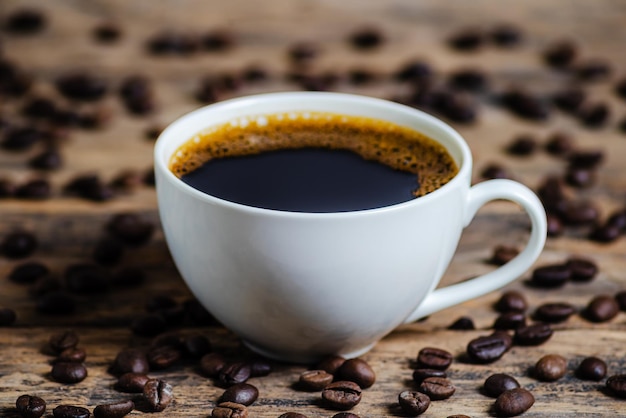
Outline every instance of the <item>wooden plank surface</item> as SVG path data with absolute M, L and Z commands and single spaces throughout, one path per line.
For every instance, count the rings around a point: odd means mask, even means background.
M 39 314 L 28 288 L 5 279 L 18 261 L 0 257 L 0 307 L 12 307 L 19 317 L 13 326 L 0 328 L 0 416 L 17 417 L 13 406 L 20 393 L 37 394 L 47 400 L 50 408 L 63 402 L 89 407 L 126 397 L 113 389 L 114 377 L 107 373 L 108 366 L 120 348 L 148 343 L 131 332 L 128 325 L 156 295 L 169 295 L 182 304 L 192 296 L 177 273 L 160 232 L 154 191 L 149 185 L 101 204 L 62 195 L 61 187 L 78 174 L 97 172 L 107 181 L 124 169 L 148 170 L 152 163 L 152 142 L 145 137 L 146 128 L 164 125 L 201 104 L 193 97 L 203 76 L 242 71 L 250 65 L 262 65 L 270 74 L 269 80 L 244 86 L 219 98 L 262 92 L 293 90 L 300 87 L 285 76 L 291 70 L 286 51 L 297 42 L 313 42 L 321 48 L 311 70 L 316 74 L 332 71 L 342 74 L 359 67 L 379 74 L 378 81 L 358 86 L 341 79 L 332 89 L 389 98 L 404 94 L 408 87 L 390 76 L 412 58 L 430 62 L 441 82 L 457 68 L 477 67 L 489 74 L 490 93 L 479 97 L 479 118 L 474 124 L 451 123 L 469 142 L 475 157 L 474 178 L 492 161 L 505 165 L 516 179 L 536 189 L 548 174 L 562 174 L 567 163 L 540 151 L 526 158 L 508 156 L 503 149 L 515 136 L 526 133 L 536 136 L 542 145 L 554 131 L 570 132 L 579 149 L 603 149 L 606 157 L 593 187 L 569 190 L 579 199 L 594 199 L 604 220 L 613 210 L 624 207 L 626 179 L 626 136 L 617 126 L 626 115 L 626 104 L 613 93 L 617 81 L 626 77 L 626 3 L 606 0 L 497 2 L 491 1 L 391 1 L 267 0 L 263 4 L 244 1 L 166 0 L 51 1 L 5 0 L 0 3 L 0 19 L 24 5 L 44 9 L 49 23 L 43 32 L 30 36 L 0 35 L 2 55 L 32 75 L 35 82 L 29 97 L 47 94 L 67 106 L 77 106 L 60 98 L 52 85 L 57 76 L 75 68 L 91 71 L 107 79 L 111 90 L 101 103 L 78 106 L 83 111 L 103 104 L 114 116 L 107 128 L 91 131 L 74 128 L 61 148 L 66 162 L 61 170 L 46 175 L 53 185 L 53 198 L 38 202 L 10 199 L 0 201 L 0 239 L 16 228 L 35 232 L 41 245 L 30 259 L 44 261 L 58 276 L 72 263 L 89 261 L 96 242 L 105 234 L 104 225 L 115 214 L 131 211 L 155 223 L 157 230 L 147 245 L 126 251 L 120 264 L 113 267 L 136 266 L 147 271 L 147 282 L 136 288 L 111 290 L 97 295 L 77 295 L 77 313 L 66 317 Z M 400 327 L 364 356 L 377 373 L 377 384 L 364 392 L 363 401 L 352 411 L 362 417 L 400 416 L 396 401 L 399 392 L 411 388 L 411 361 L 423 346 L 447 348 L 456 358 L 448 374 L 458 390 L 451 399 L 434 402 L 424 417 L 464 414 L 474 417 L 491 416 L 492 400 L 478 391 L 485 378 L 495 372 L 510 373 L 535 394 L 536 402 L 524 417 L 626 416 L 626 402 L 607 394 L 603 382 L 593 383 L 576 378 L 573 371 L 582 357 L 594 355 L 607 361 L 610 374 L 626 373 L 626 313 L 606 323 L 593 324 L 577 315 L 556 327 L 555 336 L 539 347 L 516 347 L 492 365 L 474 365 L 463 361 L 466 344 L 473 338 L 489 333 L 497 314 L 491 307 L 501 294 L 497 292 L 431 316 L 425 321 Z M 573 82 L 570 74 L 548 70 L 541 59 L 541 51 L 560 38 L 577 42 L 580 59 L 606 59 L 614 72 L 605 80 L 584 85 L 591 101 L 608 103 L 612 114 L 606 126 L 596 129 L 585 128 L 573 117 L 554 110 L 549 120 L 539 123 L 521 119 L 494 105 L 494 94 L 517 84 L 545 96 Z M 526 293 L 531 311 L 546 301 L 567 301 L 581 310 L 595 294 L 613 294 L 626 288 L 626 244 L 624 238 L 605 245 L 584 239 L 588 228 L 568 228 L 564 236 L 549 239 L 537 265 L 561 262 L 575 254 L 593 259 L 601 269 L 596 279 L 588 283 L 572 283 L 553 291 L 527 287 L 528 273 L 509 287 Z M 527 238 L 528 221 L 516 207 L 501 202 L 487 205 L 466 231 L 442 284 L 457 282 L 494 268 L 486 262 L 496 244 L 522 246 Z M 260 399 L 249 408 L 251 417 L 276 417 L 291 410 L 313 417 L 330 417 L 336 413 L 321 406 L 319 394 L 293 390 L 292 386 L 305 366 L 280 364 L 270 376 L 251 380 L 260 390 Z M 160 415 L 175 417 L 207 417 L 223 389 L 198 373 L 196 362 L 153 373 L 174 385 L 175 401 Z M 165 29 L 202 33 L 216 29 L 229 29 L 235 37 L 235 47 L 222 53 L 199 52 L 190 56 L 154 57 L 145 51 L 146 40 Z M 87 353 L 88 379 L 75 385 L 63 385 L 50 380 L 50 359 L 41 349 L 51 334 L 69 328 L 76 330 Z M 457 31 L 470 26 L 488 30 L 503 21 L 517 25 L 525 37 L 516 48 L 502 49 L 487 44 L 477 52 L 458 53 L 446 46 L 446 39 Z M 148 116 L 129 116 L 115 92 L 124 77 L 140 73 L 152 79 L 159 110 Z M 530 376 L 529 369 L 543 354 L 558 353 L 568 359 L 568 374 L 555 383 L 542 383 Z M 19 183 L 39 174 L 25 164 L 38 149 L 20 153 L 0 152 L 0 177 Z M 202 332 L 218 350 L 245 353 L 236 337 L 218 326 L 196 326 L 182 329 L 181 333 Z M 346 42 L 350 34 L 367 25 L 379 28 L 386 42 L 374 51 L 358 52 Z M 89 36 L 93 26 L 106 19 L 118 22 L 124 34 L 117 44 L 99 45 Z M 17 112 L 27 99 L 0 97 L 0 114 L 15 124 L 24 120 Z M 473 317 L 477 331 L 449 331 L 446 326 L 462 315 Z

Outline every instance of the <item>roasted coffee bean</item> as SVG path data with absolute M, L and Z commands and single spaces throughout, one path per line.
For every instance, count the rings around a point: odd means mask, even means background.
M 308 391 L 319 391 L 321 390 L 333 381 L 334 376 L 323 370 L 309 370 L 302 373 L 299 378 L 298 384 L 298 388 Z
M 92 33 L 94 39 L 99 43 L 108 44 L 116 42 L 122 37 L 122 30 L 120 26 L 116 23 L 112 21 L 104 21 L 99 23 L 93 28 Z
M 519 254 L 519 250 L 515 247 L 507 246 L 503 245 L 499 245 L 494 248 L 492 256 L 489 261 L 492 264 L 500 266 L 505 264 L 511 260 Z
M 2 142 L 0 142 L 0 147 L 9 151 L 24 151 L 30 149 L 37 143 L 41 141 L 43 136 L 41 131 L 36 128 L 30 127 L 13 127 L 8 129 L 3 138 Z
M 357 415 L 349 412 L 341 412 L 332 416 L 332 418 L 361 418 Z
M 353 382 L 357 384 L 363 389 L 371 387 L 374 383 L 376 379 L 376 376 L 374 371 L 366 361 L 359 358 L 347 359 L 337 370 L 338 379 Z
M 362 27 L 352 33 L 349 37 L 349 43 L 355 48 L 361 50 L 369 50 L 380 46 L 385 41 L 384 36 L 382 32 L 378 29 L 374 27 Z
M 0 327 L 12 325 L 16 321 L 17 317 L 15 312 L 13 309 L 9 308 L 4 308 L 0 307 Z
M 508 390 L 499 395 L 494 404 L 494 411 L 498 417 L 511 417 L 523 414 L 526 411 L 531 408 L 535 401 L 535 399 L 531 392 L 522 388 L 517 388 Z
M 55 418 L 89 418 L 91 414 L 89 410 L 85 408 L 71 405 L 59 405 L 53 409 L 53 414 Z
M 528 304 L 524 295 L 518 291 L 512 290 L 504 292 L 495 304 L 495 309 L 499 312 L 503 313 L 512 311 L 523 312 L 528 308 Z
M 36 308 L 38 312 L 43 314 L 62 315 L 70 314 L 74 312 L 76 307 L 76 302 L 69 294 L 62 290 L 54 290 L 43 293 L 39 296 L 36 303 Z
M 86 358 L 86 352 L 84 349 L 76 347 L 67 348 L 60 352 L 54 362 L 66 362 L 83 363 Z
M 612 71 L 612 69 L 610 65 L 607 61 L 599 59 L 589 59 L 585 61 L 577 63 L 577 65 L 573 69 L 576 75 L 580 80 L 585 81 L 596 81 L 605 79 L 609 77 Z
M 623 117 L 618 123 L 618 130 L 622 133 L 626 133 L 626 117 Z
M 425 394 L 420 392 L 412 391 L 402 391 L 398 396 L 398 402 L 403 412 L 408 416 L 417 416 L 422 414 L 429 408 L 431 401 L 429 397 Z
M 571 279 L 577 281 L 588 281 L 593 279 L 596 275 L 598 271 L 598 267 L 596 263 L 592 260 L 580 257 L 576 257 L 572 256 L 567 260 L 566 264 L 569 268 L 571 272 Z
M 352 408 L 358 404 L 361 400 L 362 394 L 362 389 L 358 384 L 350 381 L 338 381 L 333 383 L 332 383 L 325 387 L 322 392 L 322 397 L 328 407 L 337 410 L 347 410 Z
M 200 361 L 200 369 L 205 376 L 210 377 L 217 377 L 226 365 L 226 361 L 224 357 L 220 354 L 216 352 L 212 352 L 203 356 Z
M 556 176 L 547 176 L 539 187 L 537 193 L 542 202 L 545 207 L 548 214 L 558 214 L 560 215 L 569 200 L 565 193 L 564 184 L 561 178 Z
M 606 386 L 613 395 L 620 398 L 626 398 L 626 374 L 616 374 L 618 375 L 613 375 L 608 378 L 606 382 Z
M 476 328 L 474 322 L 472 318 L 465 316 L 461 316 L 463 317 L 460 317 L 451 324 L 449 325 L 447 329 L 452 330 L 473 330 Z
M 161 370 L 166 369 L 171 367 L 178 362 L 181 358 L 181 354 L 180 350 L 175 347 L 167 345 L 151 348 L 147 353 L 147 357 L 151 370 Z
M 147 44 L 147 48 L 150 53 L 157 56 L 172 55 L 189 55 L 196 52 L 200 46 L 198 38 L 190 34 L 173 31 L 161 31 L 148 39 Z
M 506 149 L 509 154 L 519 156 L 527 156 L 532 154 L 536 151 L 537 147 L 537 140 L 533 136 L 527 135 L 522 135 L 513 139 L 513 141 L 508 145 Z
M 433 70 L 430 64 L 422 60 L 412 60 L 405 63 L 393 74 L 393 78 L 398 81 L 408 81 L 417 82 L 426 80 L 430 78 L 433 74 Z
M 549 136 L 545 144 L 545 150 L 549 153 L 555 156 L 562 156 L 567 154 L 573 150 L 574 146 L 573 139 L 569 134 L 562 132 L 556 132 Z
M 207 33 L 202 36 L 201 42 L 204 49 L 211 52 L 216 51 L 224 51 L 232 48 L 235 44 L 235 38 L 232 32 L 224 29 L 217 29 Z
M 471 123 L 475 121 L 478 115 L 478 108 L 473 97 L 467 94 L 453 92 L 441 91 L 436 93 L 434 101 L 434 106 L 435 110 L 451 121 L 458 123 Z
M 540 345 L 547 341 L 553 335 L 553 331 L 549 324 L 541 323 L 535 323 L 533 324 L 518 328 L 515 330 L 514 339 L 515 343 L 522 346 L 533 346 Z
M 609 225 L 615 226 L 617 228 L 621 231 L 626 231 L 626 210 L 622 209 L 618 209 L 610 214 L 606 222 Z
M 261 358 L 250 360 L 249 363 L 251 371 L 251 377 L 261 377 L 269 375 L 273 371 L 273 367 L 271 362 L 265 359 Z
M 12 259 L 18 259 L 30 256 L 37 248 L 39 244 L 37 238 L 33 233 L 25 231 L 15 231 L 6 235 L 0 244 L 0 249 L 5 257 Z
M 485 37 L 483 32 L 475 28 L 468 27 L 458 31 L 451 36 L 448 40 L 449 45 L 456 50 L 461 51 L 474 51 L 480 48 L 485 42 Z
M 133 169 L 122 169 L 113 177 L 109 183 L 109 186 L 113 189 L 118 192 L 126 193 L 130 193 L 137 189 L 143 185 L 143 174 L 141 171 Z
M 511 341 L 510 336 L 502 332 L 497 332 L 490 335 L 477 337 L 469 342 L 466 349 L 468 356 L 474 361 L 481 363 L 490 363 L 499 359 L 511 348 Z
M 135 335 L 146 337 L 152 337 L 164 332 L 167 327 L 167 324 L 161 315 L 155 314 L 146 314 L 144 315 L 140 315 L 133 319 L 130 326 L 132 331 Z
M 343 356 L 331 355 L 322 359 L 314 368 L 318 370 L 323 370 L 330 374 L 334 375 L 341 366 L 346 360 Z
M 13 182 L 7 179 L 1 179 L 0 177 L 0 199 L 4 199 L 12 197 L 15 195 L 16 187 L 13 183 Z
M 231 402 L 241 404 L 247 406 L 251 405 L 257 400 L 259 393 L 258 389 L 254 386 L 250 384 L 246 383 L 241 383 L 231 386 L 225 390 L 221 396 L 218 402 L 220 403 L 227 402 Z
M 585 101 L 587 96 L 584 90 L 573 87 L 568 87 L 554 94 L 552 99 L 555 106 L 563 111 L 574 115 L 578 112 Z M 554 154 L 562 155 L 562 153 L 554 152 Z M 569 147 L 568 151 L 572 149 Z
M 126 400 L 112 403 L 98 405 L 94 408 L 93 412 L 94 418 L 120 418 L 125 416 L 129 414 L 135 407 L 133 400 Z
M 96 242 L 92 255 L 93 259 L 98 263 L 102 265 L 113 265 L 120 261 L 124 253 L 124 246 L 118 241 L 109 237 L 103 237 Z
M 432 400 L 441 400 L 446 399 L 452 396 L 456 389 L 452 383 L 446 378 L 436 377 L 430 377 L 423 380 L 419 387 L 419 391 L 427 395 Z
M 585 380 L 600 381 L 606 376 L 607 372 L 607 365 L 604 361 L 599 358 L 593 356 L 584 358 L 578 366 L 576 370 L 576 375 L 580 378 Z
M 51 119 L 54 115 L 57 109 L 55 102 L 51 99 L 47 97 L 33 97 L 28 100 L 21 108 L 21 113 L 25 116 L 32 118 L 41 119 Z
M 246 406 L 239 404 L 231 402 L 224 402 L 219 404 L 212 410 L 211 417 L 218 418 L 244 418 L 248 417 L 248 411 Z
M 319 52 L 319 48 L 316 44 L 308 42 L 300 42 L 290 46 L 288 50 L 288 56 L 292 63 L 297 64 L 307 64 L 318 56 Z
M 125 267 L 118 270 L 111 275 L 110 280 L 113 285 L 126 287 L 137 286 L 141 284 L 145 281 L 146 277 L 145 271 L 138 267 Z
M 505 312 L 499 315 L 494 322 L 493 328 L 497 330 L 514 330 L 518 328 L 526 325 L 526 317 L 523 312 L 515 311 L 508 311 L 510 312 Z
M 496 45 L 500 47 L 510 47 L 514 46 L 518 44 L 522 41 L 523 37 L 522 31 L 517 27 L 510 24 L 498 24 L 490 31 L 489 35 L 492 42 Z
M 589 232 L 588 238 L 592 241 L 600 243 L 610 243 L 616 241 L 622 234 L 622 230 L 616 226 L 608 223 L 606 224 L 597 225 Z
M 534 317 L 538 320 L 548 323 L 558 323 L 563 322 L 569 319 L 569 317 L 576 313 L 576 309 L 573 305 L 563 302 L 558 303 L 545 303 L 541 305 L 535 310 Z
M 626 291 L 620 291 L 615 295 L 615 299 L 621 311 L 626 311 Z
M 535 268 L 533 271 L 530 282 L 535 286 L 545 288 L 554 288 L 562 286 L 571 279 L 571 269 L 565 264 L 553 264 Z
M 87 370 L 85 366 L 81 363 L 69 362 L 58 362 L 53 365 L 51 373 L 52 378 L 57 382 L 62 383 L 71 384 L 80 382 L 84 380 L 87 376 Z
M 58 149 L 51 147 L 37 154 L 31 158 L 28 162 L 29 166 L 36 169 L 48 171 L 55 170 L 61 168 L 63 164 L 63 159 Z
M 31 284 L 35 282 L 39 279 L 49 274 L 50 272 L 49 268 L 44 263 L 37 261 L 26 261 L 15 266 L 9 274 L 8 279 L 15 283 L 24 284 Z
M 550 44 L 543 53 L 543 58 L 548 65 L 555 68 L 561 68 L 568 67 L 578 55 L 578 48 L 573 42 L 566 40 L 562 40 Z
M 40 418 L 45 413 L 46 409 L 46 402 L 41 398 L 37 396 L 33 396 L 24 394 L 18 397 L 16 401 L 16 408 L 19 415 L 23 418 Z
M 72 179 L 65 185 L 63 189 L 65 193 L 89 200 L 99 202 L 109 200 L 114 197 L 114 192 L 109 186 L 103 183 L 99 175 L 95 174 L 83 174 L 85 175 L 80 175 Z
M 548 213 L 546 219 L 547 217 L 547 236 L 552 237 L 556 237 L 562 235 L 564 228 L 562 223 L 558 217 L 552 214 Z
M 471 68 L 466 68 L 464 69 L 458 70 L 452 73 L 449 78 L 449 83 L 452 88 L 471 91 L 479 91 L 484 90 L 487 86 L 487 77 L 482 70 Z
M 555 381 L 564 376 L 567 370 L 567 360 L 562 356 L 555 354 L 549 354 L 540 358 L 535 365 L 533 370 L 533 374 L 539 381 L 550 382 Z
M 485 394 L 492 397 L 496 398 L 505 391 L 521 387 L 517 380 L 513 377 L 507 374 L 501 373 L 497 373 L 488 377 L 485 381 L 483 385 L 483 389 Z
M 593 104 L 583 104 L 577 113 L 577 117 L 584 126 L 588 128 L 599 128 L 605 126 L 611 115 L 611 109 L 606 103 L 595 103 Z
M 34 8 L 27 8 L 23 7 L 23 8 L 16 9 L 7 14 L 3 23 L 3 29 L 7 32 L 14 34 L 25 35 L 31 35 L 39 32 L 44 29 L 47 23 L 47 19 L 45 15 L 41 10 Z
M 203 335 L 199 334 L 186 335 L 182 340 L 182 344 L 185 354 L 193 358 L 199 359 L 212 351 L 212 346 L 208 338 Z
M 575 151 L 568 155 L 568 160 L 570 167 L 585 168 L 590 168 L 588 169 L 597 168 L 604 160 L 604 152 L 600 150 L 588 150 L 582 151 L 578 150 L 580 151 Z
M 92 294 L 104 292 L 108 287 L 108 275 L 106 270 L 94 264 L 84 263 L 77 264 L 73 264 L 67 267 L 64 276 L 67 290 L 73 293 L 82 294 Z
M 567 225 L 576 226 L 591 225 L 597 222 L 600 213 L 593 203 L 586 201 L 567 201 L 559 214 L 562 221 Z
M 607 295 L 599 295 L 594 297 L 593 297 L 586 307 L 583 313 L 585 318 L 593 322 L 606 322 L 611 320 L 616 317 L 620 310 L 619 306 L 614 297 Z
M 485 179 L 509 179 L 512 177 L 508 170 L 504 167 L 495 163 L 493 163 L 486 166 L 481 172 L 480 176 Z
M 446 371 L 436 369 L 418 368 L 413 371 L 412 376 L 414 382 L 418 385 L 422 383 L 426 378 L 433 377 L 446 378 L 447 376 Z
M 127 393 L 143 393 L 143 389 L 146 383 L 150 379 L 147 374 L 141 373 L 136 373 L 130 372 L 121 375 L 115 385 L 115 388 L 119 391 Z
M 137 348 L 128 348 L 119 352 L 116 356 L 111 367 L 111 372 L 117 375 L 122 375 L 128 373 L 133 373 L 144 374 L 150 372 L 149 363 L 145 351 Z
M 540 97 L 523 90 L 511 90 L 504 93 L 501 98 L 501 102 L 509 111 L 522 118 L 535 121 L 542 121 L 548 119 L 550 112 L 549 103 Z
M 418 353 L 417 358 L 417 362 L 418 368 L 437 369 L 442 370 L 446 370 L 451 364 L 453 360 L 452 354 L 442 349 L 430 347 L 426 347 L 421 349 Z
M 472 418 L 468 416 L 463 414 L 453 414 L 455 415 L 450 415 L 445 418 Z
M 250 365 L 248 363 L 241 361 L 234 362 L 228 363 L 219 371 L 219 382 L 226 386 L 230 386 L 235 384 L 242 383 L 246 382 L 250 377 L 251 373 Z
M 596 176 L 594 170 L 588 169 L 569 167 L 566 172 L 564 178 L 567 184 L 573 187 L 580 188 L 585 188 L 589 187 L 595 183 Z
M 103 79 L 86 72 L 70 72 L 59 77 L 56 82 L 56 86 L 60 93 L 69 99 L 85 101 L 93 101 L 101 99 L 106 93 L 108 88 L 107 84 Z
M 307 416 L 299 413 L 293 412 L 288 412 L 280 415 L 278 418 L 308 418 Z
M 145 383 L 143 390 L 143 398 L 149 405 L 152 411 L 159 412 L 163 411 L 173 400 L 173 389 L 171 385 L 165 381 L 160 379 L 150 379 Z
M 43 200 L 47 199 L 52 195 L 51 186 L 48 180 L 44 179 L 32 179 L 34 180 L 29 180 L 24 183 L 19 185 L 15 190 L 14 194 L 16 198 L 20 199 L 29 200 Z
M 153 223 L 136 214 L 130 213 L 122 213 L 113 216 L 106 224 L 106 230 L 121 241 L 127 244 L 136 246 L 145 244 L 151 237 L 154 231 L 154 227 Z
M 51 350 L 56 354 L 58 354 L 65 350 L 69 348 L 76 348 L 79 342 L 79 336 L 72 330 L 65 330 L 51 335 L 48 341 L 48 345 Z

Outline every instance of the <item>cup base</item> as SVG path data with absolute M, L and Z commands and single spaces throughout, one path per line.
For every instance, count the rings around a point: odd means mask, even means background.
M 289 363 L 312 364 L 318 362 L 325 357 L 332 354 L 334 355 L 338 355 L 347 359 L 359 357 L 372 349 L 376 344 L 376 342 L 373 343 L 361 348 L 347 352 L 327 353 L 329 354 L 316 353 L 280 352 L 266 349 L 248 341 L 243 338 L 242 343 L 252 351 L 264 357 L 275 360 Z

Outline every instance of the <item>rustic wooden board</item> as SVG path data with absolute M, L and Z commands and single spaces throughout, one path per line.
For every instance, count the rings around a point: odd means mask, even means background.
M 503 149 L 514 136 L 529 132 L 542 140 L 555 131 L 571 132 L 580 148 L 605 150 L 607 157 L 592 188 L 576 192 L 578 197 L 595 199 L 604 218 L 614 209 L 623 207 L 626 182 L 626 136 L 617 129 L 617 122 L 626 115 L 626 106 L 611 92 L 616 81 L 626 76 L 626 5 L 613 1 L 554 1 L 496 2 L 485 0 L 469 2 L 393 0 L 389 1 L 267 0 L 262 5 L 241 0 L 204 2 L 200 0 L 134 1 L 8 0 L 0 2 L 0 17 L 24 4 L 39 7 L 47 12 L 50 23 L 43 33 L 29 37 L 2 35 L 2 53 L 35 76 L 35 92 L 57 97 L 51 82 L 68 69 L 83 68 L 105 76 L 114 90 L 127 75 L 144 74 L 153 79 L 160 110 L 147 118 L 128 116 L 114 91 L 103 100 L 115 115 L 110 127 L 97 131 L 74 130 L 63 148 L 66 165 L 48 176 L 55 187 L 55 196 L 46 202 L 0 201 L 0 237 L 17 228 L 35 231 L 41 245 L 32 259 L 44 261 L 59 275 L 71 263 L 88 260 L 107 220 L 115 213 L 135 212 L 159 224 L 154 190 L 147 186 L 106 203 L 93 203 L 61 195 L 60 187 L 77 174 L 96 171 L 108 180 L 124 168 L 148 169 L 152 163 L 152 142 L 144 138 L 147 127 L 166 124 L 200 105 L 192 97 L 202 77 L 262 64 L 272 75 L 267 82 L 245 86 L 227 97 L 259 92 L 293 90 L 298 86 L 286 80 L 288 47 L 299 41 L 317 42 L 323 49 L 312 70 L 319 72 L 367 68 L 382 75 L 382 81 L 358 87 L 341 81 L 335 90 L 387 97 L 399 95 L 408 87 L 390 81 L 388 76 L 412 58 L 422 58 L 431 63 L 441 78 L 460 67 L 475 66 L 488 72 L 494 93 L 518 83 L 545 95 L 569 83 L 567 75 L 546 70 L 539 53 L 555 39 L 572 39 L 579 43 L 581 59 L 598 58 L 610 60 L 614 72 L 608 80 L 586 86 L 592 100 L 607 102 L 613 111 L 609 125 L 600 129 L 586 129 L 568 115 L 555 112 L 548 122 L 538 123 L 522 120 L 484 101 L 480 104 L 480 120 L 470 125 L 452 123 L 470 143 L 475 157 L 475 179 L 489 162 L 504 163 L 518 180 L 535 188 L 547 174 L 562 174 L 566 163 L 541 152 L 530 158 L 510 158 Z M 464 414 L 474 417 L 489 416 L 493 401 L 478 391 L 485 378 L 493 372 L 510 373 L 535 394 L 536 402 L 524 417 L 626 416 L 626 403 L 607 394 L 602 384 L 578 380 L 572 372 L 583 357 L 594 354 L 608 361 L 610 374 L 626 373 L 626 314 L 621 313 L 609 323 L 591 324 L 577 315 L 558 327 L 552 339 L 540 347 L 516 347 L 493 365 L 474 365 L 463 361 L 466 344 L 474 337 L 486 334 L 497 316 L 491 305 L 500 296 L 498 292 L 430 316 L 426 321 L 399 327 L 365 356 L 379 378 L 353 412 L 363 417 L 400 416 L 395 399 L 400 391 L 411 388 L 411 361 L 423 346 L 447 348 L 457 357 L 449 373 L 458 390 L 450 400 L 435 402 L 423 416 L 431 417 Z M 154 296 L 166 294 L 181 302 L 191 297 L 171 260 L 159 228 L 148 245 L 126 252 L 121 265 L 141 266 L 148 272 L 148 281 L 139 288 L 110 291 L 99 295 L 78 297 L 77 315 L 55 317 L 38 314 L 27 288 L 4 279 L 18 261 L 0 258 L 0 306 L 16 309 L 19 318 L 14 326 L 0 329 L 0 416 L 17 417 L 12 405 L 20 394 L 29 393 L 45 397 L 51 409 L 61 403 L 89 406 L 126 397 L 112 389 L 114 379 L 106 369 L 120 348 L 147 342 L 131 334 L 127 324 Z M 601 270 L 594 282 L 571 284 L 552 291 L 528 288 L 525 275 L 508 288 L 524 290 L 533 309 L 545 301 L 567 301 L 582 309 L 592 296 L 626 290 L 626 243 L 623 238 L 608 245 L 584 240 L 585 228 L 568 230 L 564 237 L 549 239 L 537 265 L 563 261 L 573 254 L 596 260 Z M 526 218 L 515 206 L 500 202 L 487 205 L 465 232 L 456 255 L 442 283 L 454 283 L 495 268 L 485 262 L 496 244 L 523 245 L 528 235 Z M 269 377 L 252 379 L 262 394 L 249 411 L 253 417 L 275 417 L 294 410 L 310 417 L 330 417 L 335 413 L 322 407 L 317 393 L 298 392 L 291 387 L 305 366 L 280 364 Z M 189 57 L 153 57 L 145 52 L 145 40 L 163 29 L 182 29 L 199 32 L 226 27 L 236 35 L 237 46 L 224 53 L 199 53 Z M 176 400 L 162 415 L 176 417 L 208 416 L 222 390 L 197 372 L 197 364 L 188 363 L 154 374 L 173 383 Z M 87 352 L 88 379 L 76 385 L 61 385 L 49 379 L 50 358 L 40 350 L 52 333 L 69 328 L 76 329 Z M 445 46 L 446 37 L 468 25 L 488 29 L 501 22 L 512 22 L 524 31 L 525 41 L 513 50 L 501 50 L 489 45 L 475 53 L 457 53 Z M 529 368 L 546 353 L 558 353 L 568 358 L 569 372 L 556 383 L 541 383 L 529 376 Z M 0 152 L 0 176 L 19 182 L 36 175 L 25 163 L 36 150 L 20 154 Z M 386 43 L 375 51 L 357 52 L 346 43 L 347 36 L 364 25 L 374 25 L 386 35 Z M 115 45 L 96 45 L 88 34 L 95 24 L 105 19 L 117 20 L 125 33 Z M 182 331 L 204 333 L 218 350 L 244 352 L 237 339 L 221 327 L 198 327 Z M 473 317 L 478 331 L 450 331 L 445 328 L 462 314 Z M 23 101 L 0 99 L 0 114 L 15 116 Z

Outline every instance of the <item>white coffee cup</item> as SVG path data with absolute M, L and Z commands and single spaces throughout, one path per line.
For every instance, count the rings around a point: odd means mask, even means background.
M 193 294 L 222 323 L 240 337 L 250 349 L 268 357 L 293 362 L 311 362 L 331 353 L 353 358 L 366 352 L 396 327 L 498 289 L 522 275 L 534 262 L 542 250 L 546 235 L 545 211 L 536 195 L 524 185 L 510 180 L 489 180 L 471 187 L 472 157 L 467 144 L 457 132 L 440 120 L 413 108 L 380 99 L 340 93 L 288 92 L 263 94 L 233 99 L 201 108 L 178 119 L 163 131 L 155 146 L 155 169 L 159 211 L 166 240 L 177 267 Z M 169 160 L 180 146 L 207 127 L 257 115 L 308 111 L 318 111 L 377 118 L 413 128 L 444 145 L 459 167 L 459 172 L 451 181 L 428 195 L 402 203 L 376 209 L 334 213 L 302 213 L 256 208 L 216 198 L 186 184 L 168 169 Z M 457 247 L 463 229 L 486 202 L 503 198 L 518 203 L 529 215 L 531 222 L 530 239 L 524 250 L 510 262 L 486 274 L 464 282 L 436 289 Z

